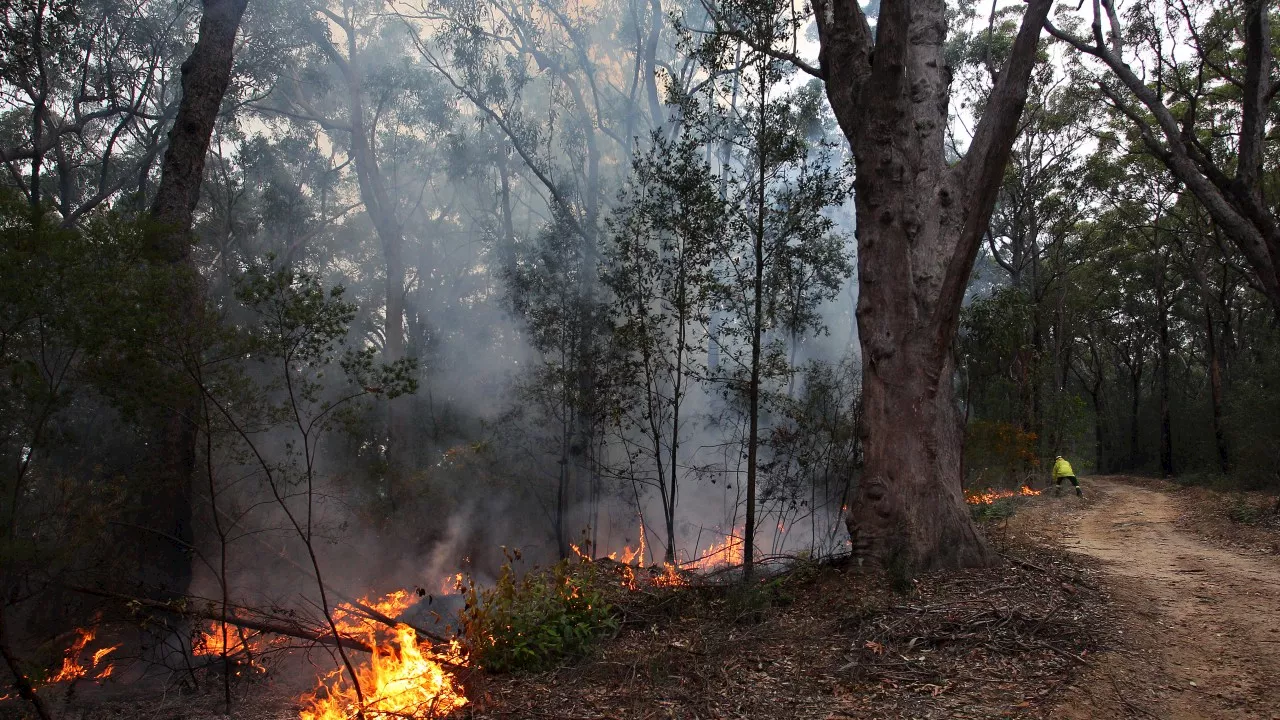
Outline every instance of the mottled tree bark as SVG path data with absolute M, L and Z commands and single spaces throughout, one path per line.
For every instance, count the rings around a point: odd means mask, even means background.
M 954 398 L 952 345 L 965 288 L 991 214 L 1025 100 L 1038 40 L 1052 0 L 1030 0 L 1008 62 L 997 80 L 965 159 L 949 166 L 944 150 L 951 72 L 944 55 L 946 28 L 945 0 L 885 0 L 881 6 L 875 39 L 856 0 L 818 0 L 815 4 L 821 47 L 821 67 L 831 105 L 852 149 L 857 171 L 855 185 L 860 293 L 857 312 L 863 364 L 865 470 L 862 480 L 850 499 L 846 520 L 857 557 L 904 564 L 916 569 L 989 565 L 998 559 L 974 528 L 963 501 L 961 466 L 964 427 Z
M 199 354 L 199 323 L 204 301 L 203 285 L 191 258 L 193 216 L 199 200 L 204 166 L 214 125 L 230 79 L 235 38 L 248 0 L 205 0 L 198 41 L 182 67 L 182 97 L 162 163 L 161 178 L 149 213 L 156 226 L 149 240 L 150 261 L 171 270 L 168 305 L 170 337 L 180 355 L 194 359 Z M 156 532 L 140 540 L 141 581 L 164 597 L 186 594 L 191 577 L 192 513 L 192 476 L 195 468 L 199 396 L 195 389 L 180 383 L 169 407 L 161 413 L 152 432 L 153 485 L 148 488 L 145 523 Z

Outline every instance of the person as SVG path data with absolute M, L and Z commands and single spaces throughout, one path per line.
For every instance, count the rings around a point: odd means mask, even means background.
M 1084 497 L 1078 481 L 1068 461 L 1067 461 L 1060 455 L 1056 457 L 1052 472 L 1056 490 L 1054 495 L 1061 495 L 1062 483 L 1064 479 L 1069 480 L 1074 487 L 1078 496 Z

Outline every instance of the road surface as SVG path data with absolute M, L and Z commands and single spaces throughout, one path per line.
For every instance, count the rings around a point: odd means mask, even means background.
M 1173 496 L 1114 479 L 1096 478 L 1085 482 L 1090 501 L 1074 528 L 1068 528 L 1061 539 L 1068 549 L 1102 560 L 1128 638 L 1125 649 L 1102 656 L 1084 675 L 1077 689 L 1067 695 L 1051 716 L 1081 720 L 1121 716 L 1181 719 L 1280 718 L 1280 565 L 1274 558 L 1245 555 L 1216 546 L 1174 526 L 1178 510 Z

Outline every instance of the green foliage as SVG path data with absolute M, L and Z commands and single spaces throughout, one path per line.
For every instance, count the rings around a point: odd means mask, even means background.
M 0 539 L 0 563 L 14 580 L 29 571 L 52 574 L 91 555 L 77 548 L 104 546 L 105 525 L 118 515 L 123 489 L 100 455 L 84 469 L 56 460 L 91 446 L 99 435 L 118 440 L 128 427 L 88 431 L 96 415 L 113 412 L 102 400 L 103 395 L 123 402 L 129 391 L 147 387 L 147 398 L 162 398 L 166 380 L 144 356 L 158 323 L 156 288 L 165 275 L 138 262 L 144 235 L 141 227 L 112 216 L 95 217 L 80 229 L 63 228 L 16 197 L 0 191 L 0 378 L 0 526 L 12 529 Z
M 1229 506 L 1227 512 L 1227 516 L 1233 523 L 1245 525 L 1256 525 L 1269 515 L 1269 509 L 1252 502 L 1242 495 L 1236 495 Z
M 464 637 L 473 655 L 485 669 L 496 672 L 529 671 L 547 668 L 563 661 L 582 656 L 601 638 L 613 635 L 620 627 L 614 611 L 596 585 L 598 570 L 594 564 L 584 560 L 563 560 L 545 571 L 533 571 L 519 578 L 511 565 L 520 558 L 517 553 L 508 553 L 497 582 L 491 589 L 480 589 L 472 579 L 466 588 L 466 605 L 462 613 Z
M 1038 435 L 1024 430 L 1010 423 L 990 420 L 978 420 L 970 423 L 966 429 L 965 456 L 965 467 L 973 482 L 982 487 L 1020 484 L 1040 468 L 1040 459 L 1037 452 Z

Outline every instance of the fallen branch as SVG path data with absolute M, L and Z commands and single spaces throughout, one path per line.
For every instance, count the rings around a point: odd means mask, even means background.
M 304 626 L 292 621 L 263 614 L 248 608 L 235 608 L 224 618 L 220 607 L 215 607 L 210 602 L 206 608 L 203 602 L 192 603 L 180 608 L 173 603 L 134 597 L 101 589 L 79 586 L 66 586 L 71 590 L 82 593 L 115 600 L 131 605 L 193 618 L 221 622 L 251 630 L 283 636 L 334 647 L 341 647 L 368 653 L 374 652 L 374 647 L 358 639 Z M 465 666 L 459 665 L 440 658 L 432 658 L 440 664 L 453 670 L 470 670 Z M 238 615 L 234 610 L 238 610 L 265 615 L 265 620 Z M 396 622 L 387 618 L 390 625 L 395 626 Z

